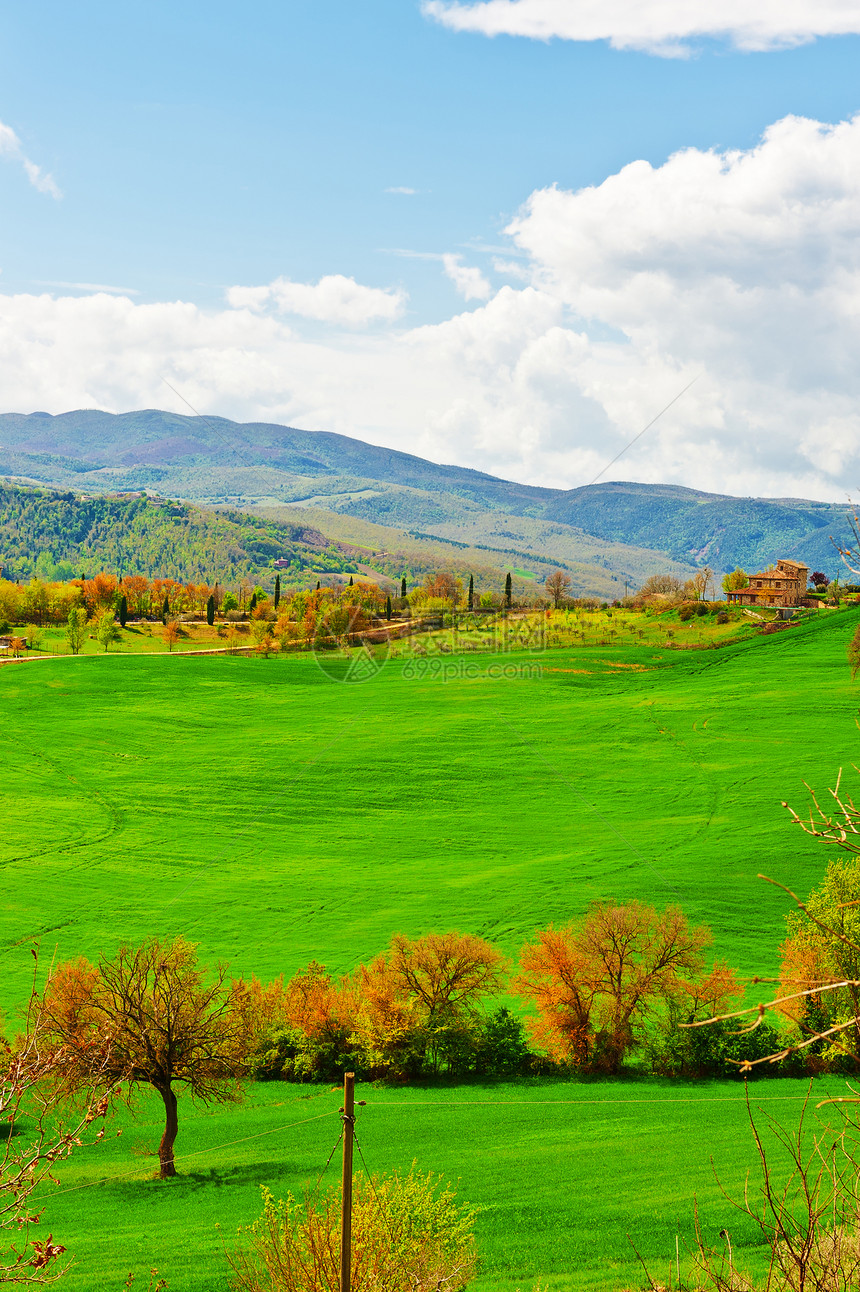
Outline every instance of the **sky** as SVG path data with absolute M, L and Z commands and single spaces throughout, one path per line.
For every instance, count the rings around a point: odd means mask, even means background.
M 572 489 L 596 478 L 669 482 L 728 494 L 843 499 L 860 493 L 860 0 L 364 0 L 248 0 L 248 4 L 33 0 L 0 14 L 0 411 L 163 408 L 327 430 L 526 482 Z

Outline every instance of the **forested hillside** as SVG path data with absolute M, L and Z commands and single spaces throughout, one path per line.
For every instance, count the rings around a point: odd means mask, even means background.
M 64 579 L 102 569 L 113 573 L 168 577 L 183 581 L 231 581 L 256 577 L 279 557 L 291 562 L 281 575 L 285 584 L 307 578 L 309 572 L 356 571 L 354 556 L 341 545 L 329 542 L 317 529 L 231 512 L 206 511 L 188 504 L 140 497 L 80 497 L 68 492 L 59 494 L 0 485 L 0 576 L 14 580 L 36 576 Z
M 637 584 L 670 561 L 688 571 L 707 563 L 718 571 L 762 568 L 780 557 L 792 557 L 835 577 L 841 565 L 829 537 L 850 540 L 844 505 L 799 499 L 735 498 L 672 485 L 612 482 L 571 489 L 530 487 L 457 466 L 438 464 L 341 435 L 262 423 L 239 424 L 220 417 L 191 417 L 153 409 L 114 415 L 94 409 L 64 413 L 0 414 L 0 480 L 94 493 L 153 491 L 205 505 L 231 505 L 244 511 L 301 506 L 390 529 L 381 549 L 400 552 L 403 530 L 461 543 L 478 550 L 522 554 L 579 568 L 583 591 L 606 594 L 607 570 L 617 584 Z

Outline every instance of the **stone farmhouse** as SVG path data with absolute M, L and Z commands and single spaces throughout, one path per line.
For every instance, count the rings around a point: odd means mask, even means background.
M 772 568 L 750 576 L 749 587 L 726 593 L 728 604 L 764 607 L 790 607 L 803 605 L 806 598 L 809 567 L 801 563 L 782 559 Z

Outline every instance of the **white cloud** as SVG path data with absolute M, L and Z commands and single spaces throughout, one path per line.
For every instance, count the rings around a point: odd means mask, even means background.
M 387 187 L 384 191 L 389 194 L 413 196 L 418 194 L 418 190 L 414 188 L 406 186 L 393 186 L 391 187 Z
M 18 162 L 22 165 L 31 184 L 39 191 L 56 199 L 60 199 L 62 194 L 51 175 L 45 172 L 25 155 L 19 138 L 12 128 L 0 122 L 0 157 Z
M 453 283 L 458 293 L 466 300 L 488 300 L 492 294 L 492 286 L 477 267 L 466 266 L 461 263 L 462 255 L 447 253 L 441 257 L 445 273 Z
M 357 283 L 353 278 L 340 275 L 323 276 L 316 284 L 299 283 L 280 277 L 268 285 L 256 287 L 233 286 L 227 290 L 228 303 L 233 307 L 259 311 L 269 306 L 278 312 L 350 327 L 361 327 L 376 321 L 392 322 L 403 313 L 407 297 L 401 289 L 390 290 L 368 287 Z
M 662 480 L 733 493 L 835 498 L 860 490 L 860 118 L 832 126 L 794 117 L 777 122 L 750 151 L 720 154 L 686 149 L 656 168 L 639 161 L 579 193 L 550 188 L 533 193 L 507 232 L 530 278 L 443 322 L 405 329 L 395 322 L 399 307 L 388 302 L 371 307 L 356 283 L 347 292 L 279 281 L 266 287 L 231 289 L 231 308 L 205 311 L 187 302 L 141 304 L 104 293 L 88 296 L 0 296 L 0 378 L 5 409 L 133 408 L 165 405 L 164 375 L 198 408 L 243 420 L 258 418 L 346 434 L 517 479 L 570 487 L 587 482 L 696 375 L 697 382 L 604 478 Z M 332 331 L 301 334 L 297 305 L 308 318 L 333 320 Z M 340 326 L 371 317 L 392 324 L 363 335 Z M 342 303 L 354 290 L 362 304 L 352 313 Z
M 549 41 L 553 37 L 577 41 L 608 40 L 615 48 L 644 50 L 666 56 L 679 56 L 689 52 L 689 42 L 712 36 L 730 41 L 736 48 L 749 51 L 770 50 L 804 44 L 818 37 L 860 33 L 860 3 L 856 0 L 738 0 L 590 0 L 480 0 L 468 4 L 453 0 L 425 0 L 423 12 L 456 31 L 478 32 L 490 36 L 505 34 Z

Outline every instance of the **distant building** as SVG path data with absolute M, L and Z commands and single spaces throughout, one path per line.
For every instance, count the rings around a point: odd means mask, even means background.
M 781 559 L 770 569 L 750 576 L 749 587 L 725 593 L 728 604 L 764 607 L 789 607 L 802 605 L 806 599 L 809 567 L 801 563 Z

